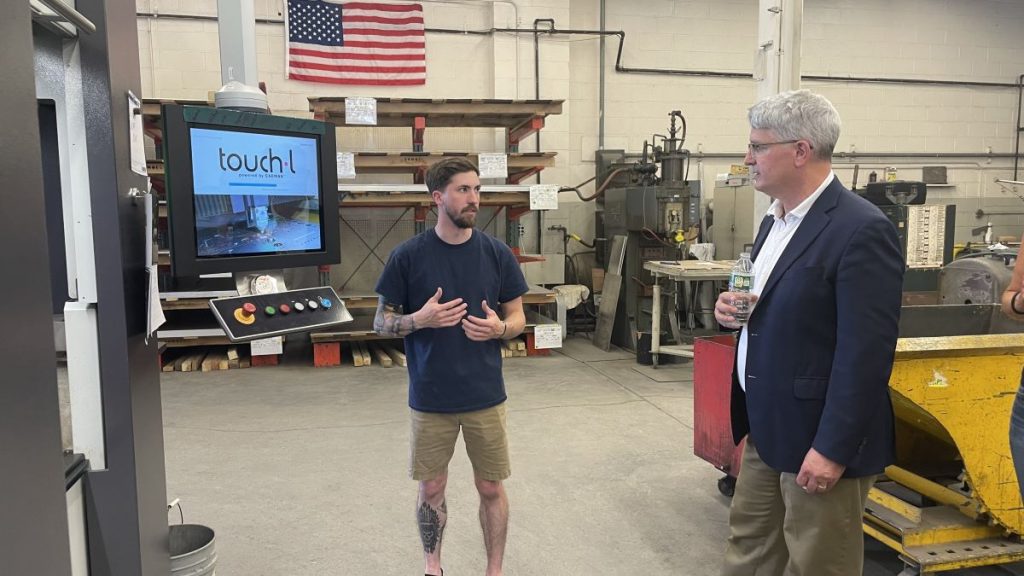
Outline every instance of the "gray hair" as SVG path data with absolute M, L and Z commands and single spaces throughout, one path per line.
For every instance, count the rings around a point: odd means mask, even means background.
M 804 89 L 779 93 L 761 100 L 749 109 L 748 114 L 749 123 L 753 129 L 772 130 L 781 140 L 808 140 L 813 148 L 815 157 L 824 160 L 830 160 L 840 134 L 841 120 L 837 111 L 830 101 L 823 96 Z

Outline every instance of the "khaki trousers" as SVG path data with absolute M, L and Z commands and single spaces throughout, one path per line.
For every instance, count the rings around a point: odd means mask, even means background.
M 862 515 L 868 492 L 876 476 L 842 479 L 830 490 L 822 494 L 807 493 L 795 483 L 796 474 L 779 472 L 764 464 L 748 436 L 730 512 L 730 533 L 721 576 L 861 576 L 863 571 L 863 548 Z

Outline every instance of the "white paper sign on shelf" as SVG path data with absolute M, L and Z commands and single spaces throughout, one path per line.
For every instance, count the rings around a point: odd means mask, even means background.
M 145 155 L 144 130 L 142 112 L 142 104 L 138 97 L 134 95 L 131 91 L 127 91 L 130 137 L 130 162 L 132 171 L 143 176 L 147 176 L 147 169 Z
M 347 152 L 340 152 L 336 154 L 337 168 L 337 177 L 340 179 L 352 179 L 356 178 L 356 174 L 354 162 L 354 154 Z
M 535 349 L 562 348 L 562 327 L 558 324 L 538 324 L 534 329 Z
M 345 99 L 345 121 L 346 125 L 377 125 L 377 104 L 376 99 L 363 97 L 350 97 Z
M 558 191 L 561 186 L 548 184 L 530 185 L 530 210 L 556 210 L 558 207 Z
M 482 153 L 478 155 L 480 178 L 508 178 L 508 170 L 507 155 L 500 153 Z
M 269 355 L 281 354 L 283 350 L 283 336 L 272 337 L 272 338 L 253 340 L 250 343 L 250 352 L 252 356 Z

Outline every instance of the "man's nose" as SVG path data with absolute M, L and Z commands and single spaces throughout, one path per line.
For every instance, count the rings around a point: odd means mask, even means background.
M 744 164 L 750 166 L 750 165 L 754 165 L 755 163 L 754 157 L 752 153 L 748 148 L 744 158 Z

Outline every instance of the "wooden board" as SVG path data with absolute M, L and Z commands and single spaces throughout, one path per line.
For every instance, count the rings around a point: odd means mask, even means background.
M 562 112 L 563 100 L 505 100 L 483 99 L 474 100 L 448 99 L 405 99 L 377 98 L 377 127 L 412 127 L 417 118 L 425 118 L 426 128 L 437 127 L 478 127 L 515 128 L 537 117 L 541 118 Z M 309 107 L 316 117 L 343 126 L 345 122 L 345 97 L 309 97 Z
M 226 364 L 223 369 L 227 369 L 227 357 L 225 353 L 221 352 L 209 352 L 202 362 L 201 367 L 201 371 L 206 372 L 216 370 L 220 370 L 220 364 L 222 360 Z
M 475 164 L 479 165 L 479 157 L 477 153 L 449 152 L 417 153 L 408 152 L 396 153 L 357 152 L 354 156 L 354 168 L 358 174 L 413 174 L 426 169 L 442 160 L 453 157 L 465 157 Z M 546 168 L 556 166 L 557 152 L 524 152 L 522 153 L 508 153 L 507 158 L 507 165 L 511 173 L 537 168 Z M 150 176 L 162 177 L 164 170 L 162 160 L 151 160 L 146 163 Z M 495 192 L 485 192 L 482 196 L 486 198 L 499 193 Z M 528 194 L 525 199 L 528 204 Z
M 419 206 L 428 207 L 435 206 L 432 199 L 427 193 L 403 193 L 399 194 L 348 195 L 340 203 L 342 207 L 414 207 Z M 529 193 L 507 192 L 493 192 L 480 195 L 480 206 L 522 206 L 529 204 Z
M 378 302 L 378 295 L 374 294 L 343 292 L 339 292 L 339 295 L 349 310 L 360 309 L 376 309 Z M 554 304 L 556 301 L 556 293 L 552 290 L 539 286 L 530 286 L 528 292 L 522 296 L 524 305 L 535 305 Z M 319 341 L 326 341 L 322 339 L 327 333 L 316 333 L 314 342 Z
M 225 336 L 203 336 L 201 337 L 189 337 L 179 338 L 175 337 L 165 338 L 161 338 L 160 342 L 166 344 L 167 348 L 185 347 L 231 345 L 233 343 Z M 211 322 L 214 321 L 211 315 Z
M 386 367 L 392 367 L 393 361 L 389 355 L 382 349 L 380 345 L 372 344 L 367 343 L 371 352 L 381 366 Z
M 462 156 L 479 166 L 478 154 L 427 153 L 422 154 L 414 153 L 385 154 L 367 153 L 357 153 L 354 158 L 354 165 L 357 174 L 381 174 L 414 173 L 426 169 L 442 160 L 455 156 Z M 511 153 L 507 155 L 507 165 L 511 173 L 525 169 L 555 167 L 557 153 L 552 152 L 544 153 Z M 484 193 L 483 198 L 495 193 Z
M 406 355 L 402 352 L 395 348 L 387 344 L 384 344 L 384 350 L 393 361 L 396 364 L 402 367 L 407 367 L 407 362 Z
M 205 350 L 187 356 L 185 357 L 181 366 L 181 371 L 185 372 L 200 371 L 202 363 L 206 356 Z

